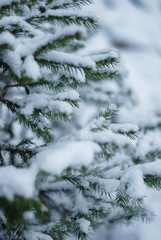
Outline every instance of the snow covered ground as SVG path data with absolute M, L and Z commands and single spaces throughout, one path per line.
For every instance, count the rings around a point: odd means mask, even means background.
M 154 116 L 161 116 L 161 33 L 161 0 L 156 0 L 154 1 L 148 0 L 95 0 L 95 6 L 90 7 L 90 11 L 97 15 L 101 22 L 102 27 L 102 31 L 91 40 L 88 45 L 88 51 L 92 51 L 93 49 L 104 50 L 110 47 L 115 48 L 119 50 L 124 67 L 128 70 L 128 76 L 125 83 L 132 89 L 136 96 L 137 102 L 135 107 L 128 106 L 120 110 L 120 121 L 133 123 L 142 126 L 149 125 L 154 126 L 158 120 Z M 109 231 L 103 227 L 99 230 L 94 239 L 95 240 L 119 240 L 125 239 L 138 240 L 161 240 L 161 205 L 160 201 L 161 197 L 161 192 L 157 192 L 150 190 L 146 202 L 156 214 L 155 220 L 150 224 L 145 224 L 140 221 L 129 226 L 122 225 L 118 225 Z M 161 137 L 160 132 L 158 132 L 158 139 Z

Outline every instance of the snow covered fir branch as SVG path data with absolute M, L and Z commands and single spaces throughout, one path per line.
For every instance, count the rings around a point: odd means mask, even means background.
M 102 224 L 110 225 L 119 222 L 124 222 L 139 218 L 149 221 L 154 216 L 144 205 L 146 187 L 161 189 L 161 176 L 160 163 L 161 149 L 150 147 L 143 155 L 139 154 L 144 138 L 147 133 L 137 140 L 140 131 L 136 125 L 126 123 L 122 124 L 117 123 L 118 109 L 115 104 L 120 105 L 129 97 L 128 89 L 124 86 L 123 76 L 120 70 L 118 53 L 114 50 L 87 55 L 81 54 L 81 49 L 85 46 L 87 38 L 93 34 L 99 27 L 98 20 L 90 13 L 82 10 L 82 6 L 92 4 L 92 0 L 1 0 L 0 7 L 0 161 L 0 238 L 14 240 L 33 240 L 44 239 L 64 240 L 69 237 L 84 240 L 92 238 L 95 230 Z M 89 109 L 93 109 L 91 113 L 86 115 Z

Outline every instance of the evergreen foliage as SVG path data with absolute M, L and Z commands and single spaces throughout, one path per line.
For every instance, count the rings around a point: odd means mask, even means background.
M 143 204 L 145 186 L 161 189 L 160 173 L 157 162 L 150 163 L 151 159 L 157 158 L 160 154 L 159 150 L 149 151 L 145 157 L 150 160 L 142 164 L 141 159 L 136 155 L 137 149 L 136 138 L 138 134 L 137 126 L 129 124 L 118 124 L 114 123 L 118 108 L 114 105 L 110 104 L 111 100 L 120 103 L 118 96 L 120 90 L 123 85 L 123 79 L 118 67 L 119 57 L 115 51 L 108 51 L 104 53 L 98 53 L 88 56 L 81 55 L 78 50 L 83 47 L 88 34 L 97 29 L 98 25 L 97 20 L 80 9 L 82 5 L 91 4 L 92 0 L 70 0 L 66 1 L 48 0 L 2 0 L 0 4 L 0 72 L 1 76 L 0 83 L 0 112 L 1 116 L 0 127 L 0 207 L 1 231 L 4 237 L 7 233 L 10 239 L 18 240 L 23 239 L 49 239 L 60 240 L 73 235 L 78 239 L 85 240 L 90 238 L 94 230 L 101 224 L 109 224 L 141 218 L 145 220 L 151 219 L 152 215 Z M 73 116 L 74 109 L 79 108 L 80 101 L 85 105 L 92 104 L 98 107 L 94 117 L 84 126 L 80 129 L 76 120 Z M 106 91 L 105 84 L 110 86 L 111 82 L 118 87 L 119 91 Z M 129 96 L 125 88 L 123 98 Z M 81 108 L 79 114 L 83 114 Z

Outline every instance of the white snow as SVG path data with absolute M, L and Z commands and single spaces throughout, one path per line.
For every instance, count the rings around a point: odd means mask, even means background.
M 7 55 L 6 53 L 3 60 L 3 61 L 7 63 L 15 74 L 20 78 L 21 76 L 21 71 L 22 61 L 19 55 L 15 52 L 8 51 Z
M 157 130 L 152 130 L 154 131 L 150 131 L 144 134 L 140 134 L 139 140 L 137 146 L 137 151 L 135 152 L 135 156 L 141 158 L 141 159 L 146 161 L 146 155 L 150 152 L 154 152 L 160 150 L 161 144 L 160 132 Z
M 25 21 L 23 17 L 12 15 L 14 16 L 10 15 L 12 16 L 5 16 L 0 19 L 0 27 L 5 27 L 5 29 L 10 29 L 10 25 L 15 25 L 13 24 L 17 25 L 16 24 L 20 26 L 25 30 L 29 32 L 34 36 L 40 35 L 40 36 L 42 35 L 42 31 L 38 29 L 37 29 Z M 32 45 L 29 46 L 32 47 Z M 17 40 L 19 40 L 18 38 Z M 25 49 L 25 46 L 24 47 Z M 28 49 L 29 51 L 29 48 Z
M 84 72 L 82 72 L 78 71 L 77 74 L 72 73 L 71 75 L 70 73 L 71 78 L 73 76 L 75 78 L 81 83 L 84 83 L 86 81 Z
M 63 52 L 55 51 L 50 51 L 50 52 L 44 55 L 38 57 L 38 59 L 45 59 L 45 60 L 57 63 L 67 64 L 71 65 L 70 64 L 75 67 L 79 67 L 81 66 L 85 68 L 90 68 L 94 69 L 95 67 L 95 62 L 89 57 L 78 56 L 75 54 L 71 54 Z
M 33 56 L 27 56 L 25 60 L 23 65 L 23 69 L 25 72 L 27 76 L 35 81 L 39 79 L 40 78 L 41 78 L 40 68 L 37 62 L 35 61 Z
M 143 174 L 141 170 L 131 167 L 131 169 L 127 170 L 121 179 L 121 183 L 123 186 L 123 193 L 125 190 L 125 185 L 127 188 L 126 193 L 131 197 L 134 199 L 138 199 L 143 198 L 146 194 L 146 188 L 143 179 Z
M 123 52 L 123 58 L 127 66 L 131 72 L 129 79 L 134 90 L 138 93 L 140 105 L 135 107 L 129 107 L 121 108 L 121 115 L 120 122 L 129 122 L 138 124 L 142 127 L 151 123 L 152 127 L 159 121 L 160 109 L 160 92 L 159 83 L 161 75 L 160 68 L 160 54 L 161 50 L 160 37 L 160 27 L 159 6 L 151 1 L 147 1 L 150 7 L 148 11 L 137 8 L 127 0 L 113 1 L 116 6 L 116 11 L 113 9 L 105 10 L 105 6 L 100 0 L 96 2 L 98 14 L 105 29 L 104 36 L 109 35 L 111 36 L 102 44 L 100 40 L 102 36 L 96 40 L 96 45 L 100 48 L 103 44 L 108 46 L 112 45 L 117 46 L 118 40 L 126 43 L 129 49 L 135 49 L 133 53 Z M 76 139 L 72 137 L 63 143 L 60 138 L 57 141 L 41 150 L 33 160 L 32 166 L 28 169 L 18 169 L 12 166 L 0 167 L 0 196 L 4 196 L 11 200 L 16 195 L 28 198 L 32 197 L 36 195 L 34 186 L 37 173 L 40 169 L 47 171 L 52 174 L 61 174 L 66 168 L 71 167 L 76 168 L 83 165 L 87 166 L 93 162 L 96 153 L 101 151 L 99 144 L 115 144 L 119 147 L 130 146 L 135 147 L 136 155 L 142 156 L 149 151 L 153 150 L 160 146 L 159 133 L 146 135 L 139 142 L 133 141 L 122 135 L 116 133 L 119 131 L 127 132 L 131 131 L 138 132 L 138 126 L 131 124 L 109 124 L 109 128 L 98 132 L 91 132 L 92 128 L 97 127 L 102 127 L 105 118 L 101 117 L 86 125 L 86 124 L 96 112 L 96 107 L 93 108 L 88 105 L 85 110 L 86 112 L 81 111 L 82 116 L 77 125 L 86 127 L 77 132 L 69 127 L 70 134 L 76 134 Z M 35 50 L 47 44 L 79 32 L 83 35 L 86 32 L 81 28 L 77 27 L 65 28 L 62 35 L 61 29 L 57 34 L 49 34 L 45 33 L 45 26 L 42 26 L 43 31 L 38 30 L 25 22 L 23 17 L 10 16 L 12 17 L 3 17 L 0 21 L 0 26 L 5 26 L 6 30 L 13 24 L 17 23 L 26 30 L 35 36 L 31 39 L 22 37 L 15 39 L 11 33 L 6 32 L 0 35 L 0 44 L 7 43 L 14 47 L 14 52 L 9 51 L 4 58 L 4 61 L 8 63 L 16 75 L 21 78 L 21 68 L 32 81 L 37 81 L 44 73 L 40 68 L 33 56 Z M 106 175 L 107 179 L 100 181 L 105 187 L 106 191 L 115 191 L 120 188 L 126 191 L 128 195 L 135 199 L 143 197 L 147 194 L 147 189 L 143 181 L 143 176 L 147 174 L 153 174 L 161 177 L 161 160 L 158 160 L 153 163 L 146 163 L 142 165 L 133 166 L 133 163 L 129 163 L 130 159 L 119 152 L 109 163 L 105 163 L 104 166 L 109 168 Z M 67 99 L 74 100 L 79 100 L 79 95 L 77 91 L 65 89 L 65 92 L 60 92 L 54 95 L 50 92 L 48 95 L 44 92 L 37 93 L 31 92 L 30 96 L 15 96 L 14 101 L 20 104 L 23 108 L 22 113 L 28 114 L 32 114 L 35 108 L 42 108 L 59 113 L 71 114 L 73 110 L 72 106 L 67 102 L 62 101 Z M 53 51 L 38 58 L 45 59 L 49 61 L 63 64 L 72 65 L 77 68 L 81 66 L 95 70 L 96 68 L 94 61 L 98 61 L 103 60 L 109 57 L 118 57 L 117 52 L 113 51 L 106 54 L 96 55 L 90 57 L 74 54 L 64 53 L 60 51 Z M 110 91 L 116 94 L 119 90 L 114 83 L 104 83 L 100 81 L 100 86 L 94 83 L 90 83 L 85 93 L 91 99 L 104 101 L 105 103 L 109 100 L 107 95 Z M 74 19 L 78 16 L 92 16 L 77 10 L 62 11 L 56 10 L 48 10 L 44 16 L 68 16 Z M 26 235 L 26 239 L 45 239 L 50 240 L 50 237 L 33 231 Z M 88 233 L 90 224 L 86 219 L 80 219 L 80 225 L 83 232 Z M 78 194 L 77 199 L 77 205 L 83 206 L 86 212 L 88 208 L 84 198 Z M 85 78 L 84 73 L 78 71 L 77 79 L 81 82 L 85 82 Z M 12 0 L 0 1 L 0 8 L 14 1 Z M 25 217 L 32 218 L 32 213 L 25 213 Z M 65 1 L 55 1 L 54 4 L 61 4 Z M 27 16 L 31 17 L 35 10 Z M 37 8 L 36 13 L 40 14 Z M 20 59 L 24 57 L 24 62 Z M 95 89 L 90 92 L 90 88 Z M 111 107 L 112 111 L 116 107 Z
M 5 24 L 7 22 L 9 24 L 13 23 L 13 20 L 15 23 L 19 23 L 24 28 L 30 32 L 34 35 L 34 37 L 30 39 L 22 38 L 20 38 L 18 43 L 16 47 L 16 51 L 22 56 L 27 56 L 31 55 L 38 49 L 46 45 L 55 41 L 60 41 L 65 38 L 74 36 L 75 35 L 79 33 L 82 37 L 85 37 L 86 36 L 86 32 L 84 28 L 80 26 L 76 27 L 76 26 L 71 27 L 66 27 L 63 29 L 63 33 L 61 29 L 58 29 L 55 34 L 51 34 L 48 30 L 48 32 L 44 32 L 37 29 L 33 28 L 22 19 L 16 17 L 14 18 L 10 17 L 6 18 L 5 17 L 1 20 L 0 21 L 0 25 L 3 25 L 3 23 Z
M 134 147 L 136 143 L 136 141 L 132 140 L 121 134 L 115 133 L 109 130 L 105 130 L 97 132 L 89 132 L 88 128 L 85 128 L 80 131 L 80 138 L 83 139 L 91 140 L 96 142 L 99 143 L 103 144 L 110 143 L 116 144 L 117 146 L 122 147 L 126 145 L 130 145 Z
M 161 96 L 160 92 L 161 86 L 160 82 L 161 76 L 161 60 L 160 56 L 161 50 L 161 41 L 160 43 L 161 30 L 160 26 L 161 20 L 161 14 L 160 10 L 161 2 L 160 0 L 153 1 L 147 0 L 132 1 L 128 0 L 101 0 L 96 0 L 94 6 L 87 8 L 96 13 L 102 24 L 103 33 L 98 34 L 94 39 L 89 42 L 84 52 L 89 51 L 89 52 L 101 50 L 103 51 L 110 47 L 117 47 L 123 61 L 129 73 L 125 84 L 133 90 L 136 100 L 133 105 L 129 101 L 124 101 L 120 109 L 117 119 L 122 123 L 127 122 L 138 125 L 140 130 L 147 126 L 152 127 L 151 131 L 147 130 L 147 133 L 141 132 L 139 135 L 139 140 L 135 149 L 135 156 L 146 162 L 145 155 L 150 151 L 154 151 L 161 148 L 160 141 L 161 131 L 152 129 L 160 122 L 160 108 Z M 145 240 L 149 240 L 153 239 L 158 240 L 161 234 L 160 227 L 161 222 L 160 213 L 160 193 L 147 190 L 142 180 L 143 174 L 156 174 L 160 177 L 160 159 L 155 163 L 148 163 L 141 168 L 139 165 L 137 170 L 133 166 L 128 174 L 129 178 L 128 185 L 128 194 L 134 197 L 149 196 L 143 199 L 149 204 L 145 208 L 155 210 L 157 216 L 155 221 L 150 224 L 146 225 L 140 221 L 129 227 L 120 224 L 112 229 L 108 229 L 105 227 L 98 232 L 94 239 L 95 240 L 99 239 L 104 240 L 108 239 L 113 240 L 118 239 Z M 122 171 L 118 165 L 108 172 L 110 177 L 120 177 L 126 169 L 128 173 L 127 165 L 125 165 Z M 112 167 L 113 158 L 109 167 Z M 140 6 L 137 2 L 141 2 Z M 122 157 L 120 155 L 119 161 Z
M 79 95 L 78 91 L 74 90 L 67 90 L 63 92 L 61 92 L 56 94 L 55 97 L 56 99 L 61 100 L 67 99 L 71 100 L 75 101 L 73 100 L 78 100 L 79 99 Z
M 146 163 L 141 166 L 142 170 L 144 174 L 145 175 L 152 174 L 150 175 L 161 177 L 161 160 L 157 160 L 157 161 L 150 163 Z
M 24 218 L 31 221 L 32 220 L 33 220 L 35 216 L 33 211 L 25 211 L 23 215 Z
M 43 233 L 38 232 L 34 231 L 28 231 L 30 232 L 26 232 L 25 235 L 26 240 L 32 240 L 30 239 L 39 240 L 52 240 L 52 238 L 50 236 Z
M 106 178 L 105 179 L 96 177 L 91 177 L 90 175 L 89 181 L 92 182 L 96 182 L 100 184 L 105 190 L 108 193 L 112 193 L 110 192 L 114 193 L 116 191 L 117 191 L 118 188 L 120 184 L 120 181 L 116 179 L 113 178 L 112 180 L 112 178 L 110 179 L 107 171 L 106 177 L 105 175 Z M 116 178 L 116 175 L 115 176 Z M 118 178 L 118 175 L 117 176 Z
M 0 34 L 0 44 L 8 44 L 12 46 L 13 47 L 14 47 L 16 43 L 16 39 L 15 39 L 14 35 L 13 35 L 9 32 L 5 31 L 7 32 L 2 32 L 4 33 Z
M 17 101 L 22 108 L 21 112 L 27 114 L 27 115 L 31 115 L 36 108 L 39 109 L 46 109 L 46 111 L 51 111 L 55 113 L 62 113 L 70 115 L 73 111 L 73 107 L 68 102 L 57 100 L 55 100 L 55 96 L 51 95 L 51 94 L 37 93 L 32 93 L 34 94 L 30 94 L 30 96 L 25 96 L 24 98 L 18 99 L 17 98 L 13 99 L 16 104 Z
M 61 174 L 63 170 L 67 168 L 68 167 L 77 167 L 83 165 L 87 166 L 92 162 L 94 158 L 94 154 L 99 152 L 100 151 L 100 147 L 96 144 L 92 142 L 88 141 L 70 141 L 68 142 L 63 143 L 59 143 L 52 145 L 52 144 L 48 147 L 47 147 L 39 153 L 37 154 L 36 159 L 41 169 L 42 169 L 53 174 Z
M 75 9 L 68 9 L 68 11 L 67 11 L 64 9 L 58 10 L 60 9 L 56 10 L 50 10 L 50 9 L 44 14 L 46 17 L 51 16 L 55 16 L 62 17 L 67 16 L 74 19 L 78 17 L 83 17 L 85 19 L 89 19 L 87 18 L 92 17 L 95 21 L 96 19 L 96 18 L 94 14 L 93 15 L 91 11 L 87 11 Z
M 119 57 L 119 55 L 117 51 L 116 50 L 112 50 L 107 53 L 101 54 L 99 54 L 91 56 L 93 60 L 97 61 L 95 62 L 103 61 L 109 58 L 114 58 L 118 59 Z
M 80 229 L 83 231 L 81 232 L 88 233 L 90 225 L 90 222 L 87 220 L 83 218 L 81 218 L 81 220 L 80 218 L 78 222 L 80 227 Z
M 13 199 L 15 195 L 21 196 L 27 198 L 31 198 L 36 194 L 35 189 L 35 181 L 37 173 L 37 172 L 36 168 L 23 169 L 17 168 L 13 166 L 6 166 L 0 168 L 0 196 L 4 196 L 10 200 L 12 200 Z

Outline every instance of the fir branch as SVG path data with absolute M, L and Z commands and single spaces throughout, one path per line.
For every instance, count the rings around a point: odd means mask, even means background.
M 63 239 L 71 233 L 75 235 L 78 238 L 76 239 L 84 240 L 89 239 L 89 235 L 81 229 L 79 222 L 79 220 L 83 218 L 89 221 L 92 225 L 96 225 L 95 224 L 96 219 L 102 219 L 107 217 L 109 213 L 109 209 L 106 209 L 102 207 L 97 207 L 99 208 L 89 208 L 89 212 L 88 213 L 84 213 L 80 211 L 72 215 L 67 218 L 62 219 L 58 222 L 54 224 L 54 226 L 47 231 L 44 232 L 48 234 L 56 240 Z
M 132 139 L 133 140 L 135 140 L 138 136 L 136 132 L 137 131 L 131 131 L 133 130 L 129 131 L 125 131 L 120 129 L 120 131 L 119 129 L 117 133 L 124 135 Z
M 115 105 L 109 105 L 106 110 L 99 113 L 99 118 L 101 116 L 105 118 L 106 121 L 110 120 L 112 117 L 112 116 L 116 116 L 117 115 L 119 110 L 118 109 Z
M 34 3 L 38 2 L 38 0 L 24 0 L 18 1 L 14 0 L 10 3 L 5 2 L 7 3 L 5 4 L 3 4 L 1 8 L 0 6 L 0 13 L 3 14 L 6 12 L 16 10 L 21 6 L 26 5 L 32 6 Z
M 160 149 L 156 149 L 158 150 L 150 151 L 148 152 L 145 157 L 147 159 L 150 161 L 154 161 L 156 159 L 161 159 L 161 150 Z
M 125 208 L 129 207 L 132 208 L 138 207 L 141 208 L 143 204 L 143 199 L 139 198 L 140 199 L 133 199 L 128 196 L 125 192 L 123 193 L 119 191 L 118 191 L 116 195 L 115 200 L 116 206 L 119 206 Z
M 10 24 L 9 27 L 9 32 L 15 36 L 16 38 L 24 36 L 22 37 L 30 37 L 28 38 L 34 37 L 33 34 L 30 33 L 29 29 L 23 29 L 23 25 L 22 27 L 21 25 L 17 23 L 18 24 Z
M 113 67 L 114 69 L 115 65 L 119 62 L 119 57 L 115 56 L 113 56 L 113 54 L 109 52 L 105 53 L 98 54 L 92 55 L 89 57 L 93 58 L 91 59 L 95 61 L 98 73 L 99 72 L 104 72 L 105 70 L 111 68 L 109 67 Z
M 135 140 L 137 136 L 138 131 L 138 127 L 136 125 L 124 124 L 126 125 L 122 124 L 111 124 L 110 127 L 111 130 L 115 133 L 121 134 L 126 136 L 132 139 L 133 140 Z
M 119 75 L 118 71 L 114 71 L 104 70 L 102 71 L 85 71 L 86 76 L 86 80 L 87 79 L 91 81 L 98 82 L 106 79 L 109 80 L 119 79 Z
M 93 3 L 93 0 L 71 0 L 71 3 L 67 3 L 63 2 L 58 5 L 58 3 L 56 6 L 52 4 L 51 3 L 51 8 L 54 9 L 59 9 L 74 8 L 81 8 L 83 6 L 89 5 Z M 50 0 L 47 2 L 51 2 Z
M 160 190 L 161 188 L 161 178 L 156 176 L 150 175 L 145 175 L 144 177 L 144 181 L 147 186 L 151 188 L 153 188 L 157 190 Z
M 24 212 L 28 211 L 32 211 L 35 213 L 35 217 L 37 217 L 42 221 L 45 219 L 47 214 L 45 214 L 42 210 L 42 203 L 37 199 L 35 200 L 31 199 L 27 199 L 21 198 L 17 196 L 18 197 L 15 197 L 13 201 L 11 201 L 5 198 L 1 197 L 0 200 L 0 205 L 2 210 L 6 217 L 7 224 L 5 225 L 8 232 L 12 240 L 13 239 L 24 239 L 23 234 L 26 229 L 27 231 L 31 223 L 30 221 L 24 218 Z
M 149 222 L 152 220 L 147 213 L 147 210 L 143 208 L 136 208 L 126 207 L 125 211 L 117 215 L 112 217 L 109 219 L 109 223 L 113 224 L 120 223 L 123 221 L 127 221 L 129 223 L 130 221 L 135 219 L 136 220 L 140 218 L 144 221 Z
M 67 102 L 73 107 L 79 108 L 79 104 L 80 100 L 75 100 L 67 99 L 62 100 L 66 102 Z
M 63 74 L 61 74 L 59 78 L 59 81 L 54 82 L 54 81 L 47 80 L 44 78 L 39 79 L 37 82 L 31 82 L 30 80 L 25 82 L 23 81 L 22 83 L 18 84 L 9 84 L 5 86 L 1 90 L 3 93 L 6 89 L 11 88 L 19 88 L 21 87 L 30 89 L 39 87 L 46 88 L 48 90 L 52 90 L 57 92 L 58 91 L 63 91 L 63 89 L 65 86 L 69 86 L 74 89 L 78 89 L 77 88 L 82 86 L 83 83 L 80 82 L 78 78 L 77 80 L 77 76 L 67 76 Z
M 108 194 L 107 192 L 102 184 L 95 182 L 89 181 L 89 186 L 90 190 L 92 190 L 96 193 L 100 195 L 100 197 L 104 196 L 106 199 Z
M 103 169 L 101 169 L 98 167 L 91 168 L 91 169 L 84 166 L 83 165 L 80 171 L 82 175 L 82 176 L 86 177 L 87 176 L 92 176 L 102 178 L 104 179 L 105 178 Z
M 37 153 L 37 149 L 36 147 L 34 148 L 29 147 L 30 144 L 29 141 L 24 139 L 18 145 L 14 145 L 2 143 L 0 143 L 0 151 L 5 152 L 9 152 L 10 159 L 9 164 L 10 164 L 21 167 L 25 167 L 30 165 L 30 161 L 29 160 Z M 20 165 L 16 163 L 16 156 L 19 155 L 21 157 L 22 161 L 22 163 Z M 3 165 L 6 165 L 5 161 L 4 163 L 3 161 Z
M 43 232 L 49 235 L 54 239 L 57 240 L 62 239 L 67 236 L 69 236 L 69 229 L 71 222 L 67 219 L 63 219 L 58 222 L 59 223 L 54 224 L 54 226 L 47 231 Z
M 31 88 L 42 87 L 47 89 L 48 90 L 58 90 L 60 87 L 62 90 L 63 84 L 59 86 L 61 87 L 57 86 L 58 85 L 61 83 L 55 84 L 54 82 L 50 81 L 48 81 L 42 78 L 43 79 L 40 79 L 36 82 L 32 82 L 28 81 L 28 84 L 26 81 L 26 83 L 24 82 L 20 84 L 9 84 L 3 87 L 2 92 L 5 92 L 6 89 L 11 88 L 17 88 L 17 89 L 21 88 L 21 87 L 30 89 Z
M 76 73 L 77 75 L 77 72 L 81 72 L 84 70 L 82 69 L 87 69 L 87 67 L 82 67 L 76 66 L 73 64 L 65 64 L 52 61 L 49 61 L 45 59 L 36 59 L 40 66 L 44 67 L 44 66 L 48 68 L 50 70 L 55 73 L 58 73 L 60 71 L 67 72 L 69 74 Z
M 69 46 L 65 48 L 67 52 L 76 52 L 84 47 L 85 47 L 84 41 L 82 40 L 83 41 L 79 40 L 75 39 L 75 40 L 70 42 L 68 45 Z
M 72 24 L 78 25 L 79 26 L 83 26 L 89 29 L 95 28 L 94 29 L 98 27 L 98 25 L 96 21 L 91 17 L 82 17 L 75 15 L 77 16 L 72 15 L 74 16 L 65 15 L 65 13 L 63 16 L 49 15 L 47 17 L 45 16 L 34 17 L 34 16 L 27 19 L 26 20 L 28 23 L 33 24 L 35 25 L 40 23 L 41 22 L 47 22 L 60 26 L 68 26 Z
M 67 85 L 74 89 L 77 89 L 79 87 L 83 87 L 81 86 L 85 83 L 79 81 L 81 80 L 77 78 L 77 75 L 69 75 L 61 74 L 60 76 L 60 80 L 58 84 L 57 83 L 57 88 L 60 88 L 64 86 L 68 86 Z
M 48 110 L 45 112 L 44 113 L 41 109 L 40 113 L 45 117 L 51 120 L 62 120 L 66 122 L 70 121 L 70 119 L 71 115 L 64 113 L 59 112 L 58 114 L 58 112 L 48 111 Z
M 36 133 L 37 137 L 40 138 L 40 137 L 44 139 L 45 142 L 51 142 L 53 139 L 53 137 L 50 132 L 50 128 L 47 126 L 43 126 L 45 125 L 41 124 L 41 128 L 40 128 L 38 123 L 40 123 L 40 119 L 35 115 L 34 115 L 29 118 L 28 119 L 25 115 L 18 112 L 16 113 L 17 117 L 17 118 L 21 125 L 23 123 L 24 126 L 28 128 L 32 129 L 32 131 Z
M 53 118 L 57 119 L 58 121 L 58 119 L 62 120 L 66 122 L 69 122 L 70 120 L 70 116 L 65 113 L 53 113 Z
M 6 53 L 8 50 L 13 50 L 13 47 L 10 45 L 6 43 L 4 44 L 0 44 L 0 58 L 4 59 L 3 58 L 3 57 Z
M 7 72 L 13 81 L 20 83 L 21 80 L 19 78 L 12 70 L 10 66 L 1 59 L 1 55 L 0 58 L 0 65 L 3 69 L 3 75 L 5 76 L 6 71 Z
M 101 148 L 101 152 L 98 154 L 98 158 L 103 158 L 107 160 L 105 161 L 109 161 L 116 153 L 119 149 L 119 146 L 115 145 L 117 144 L 111 143 L 106 143 L 102 144 L 99 144 Z
M 92 207 L 94 208 L 89 208 L 89 214 L 91 219 L 94 218 L 97 220 L 97 219 L 101 218 L 101 219 L 105 218 L 109 215 L 110 211 L 111 210 L 104 208 L 106 207 L 97 207 L 99 208 Z
M 34 57 L 37 57 L 38 55 L 42 55 L 46 53 L 51 50 L 58 49 L 66 46 L 72 42 L 74 41 L 72 40 L 78 39 L 76 40 L 80 40 L 82 39 L 82 35 L 80 31 L 77 31 L 77 32 L 70 34 L 64 35 L 63 37 L 61 36 L 53 40 L 53 41 L 46 44 L 45 44 L 36 50 L 34 54 Z
M 0 102 L 1 102 L 5 105 L 6 105 L 9 110 L 11 110 L 11 112 L 16 113 L 17 113 L 20 108 L 20 106 L 18 104 L 14 103 L 9 100 L 5 99 L 1 97 L 0 98 Z
M 4 158 L 3 157 L 1 151 L 0 152 L 0 166 L 4 166 L 5 164 Z

